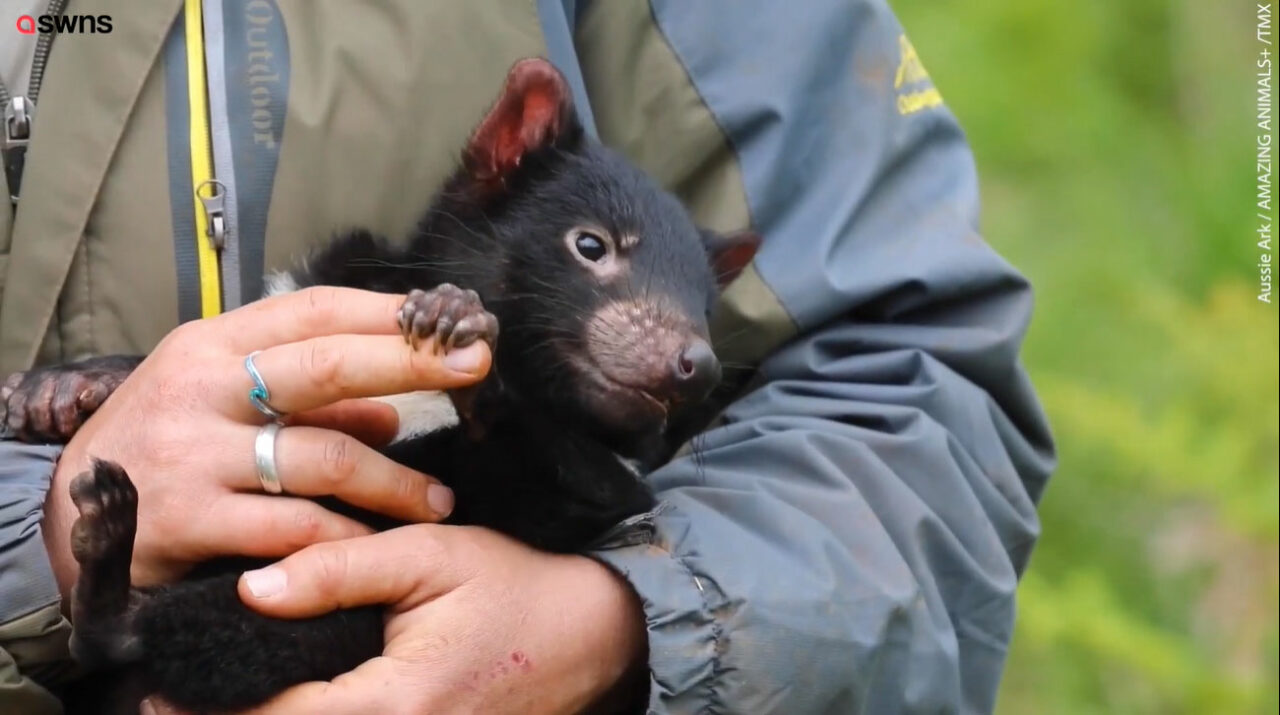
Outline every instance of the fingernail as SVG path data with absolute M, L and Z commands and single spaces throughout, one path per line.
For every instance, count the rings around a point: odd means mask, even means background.
M 244 573 L 246 585 L 251 594 L 256 598 L 266 598 L 276 595 L 285 589 L 287 578 L 286 573 L 280 568 L 268 567 L 263 569 L 248 571 Z
M 427 489 L 427 501 L 432 510 L 442 517 L 448 516 L 454 507 L 455 499 L 453 491 L 447 487 L 437 484 L 430 484 Z
M 475 373 L 479 371 L 483 360 L 483 352 L 484 348 L 482 343 L 476 342 L 464 348 L 449 351 L 444 357 L 442 362 L 445 367 L 455 372 L 470 373 Z
M 157 715 L 158 711 L 150 699 L 143 699 L 139 706 L 140 715 Z

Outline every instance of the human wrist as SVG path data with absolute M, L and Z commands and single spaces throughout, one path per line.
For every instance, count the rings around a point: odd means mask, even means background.
M 597 635 L 593 637 L 593 653 L 598 680 L 603 694 L 614 689 L 647 663 L 648 643 L 645 615 L 641 599 L 627 580 L 606 565 L 588 557 L 573 557 L 581 571 L 581 588 L 579 592 L 584 602 L 580 604 L 589 618 L 583 622 L 598 624 L 592 629 Z

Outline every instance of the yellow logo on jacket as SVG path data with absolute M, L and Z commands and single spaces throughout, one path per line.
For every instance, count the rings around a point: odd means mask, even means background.
M 894 87 L 897 92 L 897 110 L 902 115 L 907 115 L 941 105 L 943 101 L 939 92 L 933 85 L 914 47 L 904 33 L 899 36 L 900 60 L 895 74 Z

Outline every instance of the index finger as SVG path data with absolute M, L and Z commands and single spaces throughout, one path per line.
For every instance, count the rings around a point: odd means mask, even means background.
M 401 334 L 396 315 L 406 299 L 404 294 L 387 294 L 351 288 L 328 286 L 315 286 L 289 293 L 271 296 L 207 320 L 225 335 L 233 351 L 246 353 L 281 344 L 301 341 L 315 337 L 340 334 L 382 335 Z

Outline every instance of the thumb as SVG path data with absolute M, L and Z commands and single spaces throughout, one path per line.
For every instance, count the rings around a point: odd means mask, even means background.
M 399 610 L 406 610 L 456 588 L 465 579 L 447 547 L 449 532 L 453 527 L 424 524 L 415 524 L 371 535 L 316 544 L 303 549 L 275 564 L 243 574 L 237 586 L 241 600 L 252 609 L 269 616 L 289 618 L 310 617 L 335 610 L 375 604 L 392 604 Z

